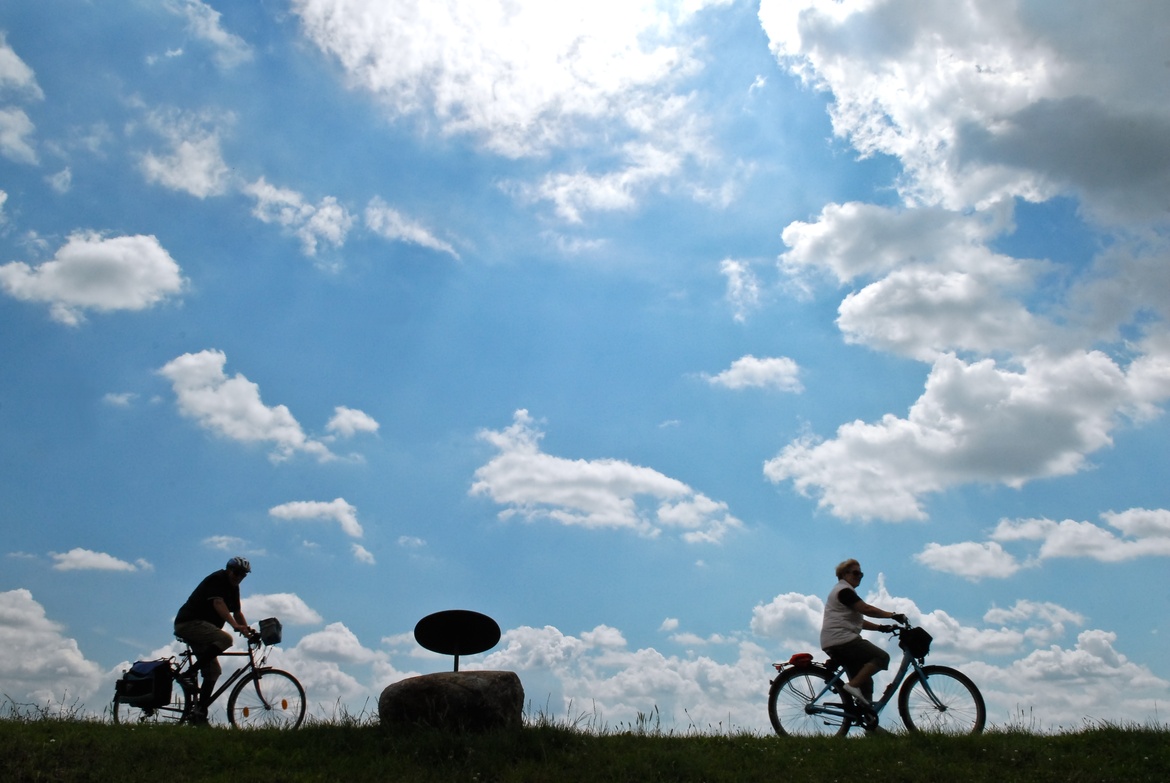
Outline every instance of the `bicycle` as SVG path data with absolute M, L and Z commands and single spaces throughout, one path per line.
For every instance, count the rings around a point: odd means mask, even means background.
M 298 680 L 288 672 L 265 665 L 273 644 L 279 641 L 279 632 L 276 640 L 270 644 L 261 639 L 249 638 L 247 651 L 229 651 L 221 653 L 219 657 L 247 657 L 244 665 L 233 672 L 213 693 L 209 703 L 214 703 L 223 693 L 232 688 L 227 704 L 227 716 L 231 726 L 239 728 L 266 728 L 295 729 L 302 724 L 306 708 L 305 692 Z M 175 636 L 187 646 L 176 656 L 163 661 L 168 670 L 172 685 L 169 703 L 140 706 L 130 703 L 117 690 L 112 703 L 113 719 L 116 724 L 192 724 L 191 714 L 198 696 L 194 653 L 185 639 Z
M 900 666 L 879 700 L 868 707 L 857 704 L 841 687 L 848 681 L 844 668 L 831 659 L 817 664 L 810 653 L 797 653 L 786 662 L 773 664 L 779 675 L 771 682 L 768 705 L 769 716 L 776 733 L 783 736 L 845 736 L 855 724 L 870 732 L 879 731 L 878 718 L 897 692 L 899 715 L 910 732 L 934 732 L 946 734 L 977 734 L 983 730 L 986 718 L 985 702 L 977 687 L 966 675 L 950 667 L 924 664 L 931 638 L 925 630 L 907 625 L 890 631 L 898 640 L 903 656 Z

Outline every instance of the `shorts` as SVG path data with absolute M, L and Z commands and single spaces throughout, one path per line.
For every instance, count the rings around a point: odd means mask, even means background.
M 824 650 L 834 660 L 844 666 L 851 678 L 864 666 L 869 663 L 876 663 L 879 671 L 888 669 L 890 662 L 890 655 L 882 648 L 863 638 L 859 637 L 843 644 L 829 647 Z
M 177 623 L 173 626 L 175 634 L 190 644 L 197 657 L 205 678 L 212 679 L 218 678 L 222 671 L 216 656 L 232 646 L 233 640 L 230 634 L 209 622 L 197 620 Z

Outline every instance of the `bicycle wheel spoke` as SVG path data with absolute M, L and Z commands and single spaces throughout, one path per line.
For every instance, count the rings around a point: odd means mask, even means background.
M 242 728 L 297 728 L 303 719 L 306 707 L 304 691 L 299 682 L 291 675 L 281 670 L 259 670 L 243 679 L 233 690 L 228 702 L 228 714 L 231 725 Z
M 985 707 L 981 694 L 969 678 L 954 669 L 938 666 L 927 666 L 922 669 L 925 679 L 917 673 L 908 678 L 899 695 L 899 711 L 906 726 L 913 731 L 948 734 L 965 734 L 982 732 L 985 722 Z
M 825 700 L 815 701 L 824 690 L 829 678 L 828 673 L 820 666 L 801 669 L 787 669 L 774 680 L 769 695 L 769 715 L 774 729 L 780 735 L 805 736 L 838 735 L 847 733 L 852 721 L 842 716 L 817 712 L 820 708 L 841 709 L 841 703 L 835 699 L 829 704 Z
M 194 700 L 180 681 L 174 681 L 170 703 L 159 707 L 137 707 L 123 702 L 116 696 L 111 706 L 114 723 L 124 725 L 174 724 L 183 723 Z

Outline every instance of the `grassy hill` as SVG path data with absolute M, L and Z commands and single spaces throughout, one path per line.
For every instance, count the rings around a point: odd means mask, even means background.
M 755 735 L 670 735 L 654 731 L 596 732 L 545 723 L 509 733 L 458 735 L 423 729 L 392 733 L 368 722 L 317 723 L 290 733 L 168 726 L 129 728 L 95 720 L 36 718 L 0 718 L 0 780 L 7 781 L 308 781 L 556 781 L 851 781 L 1165 781 L 1170 773 L 1170 732 L 1164 729 L 1102 726 L 1050 736 L 1017 731 L 992 731 L 980 736 L 955 738 L 892 734 L 844 739 L 805 740 Z

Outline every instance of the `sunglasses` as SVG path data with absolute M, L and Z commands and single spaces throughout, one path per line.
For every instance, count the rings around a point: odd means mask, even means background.
M 857 569 L 846 572 L 851 575 L 855 575 L 860 578 L 864 578 L 864 573 Z

